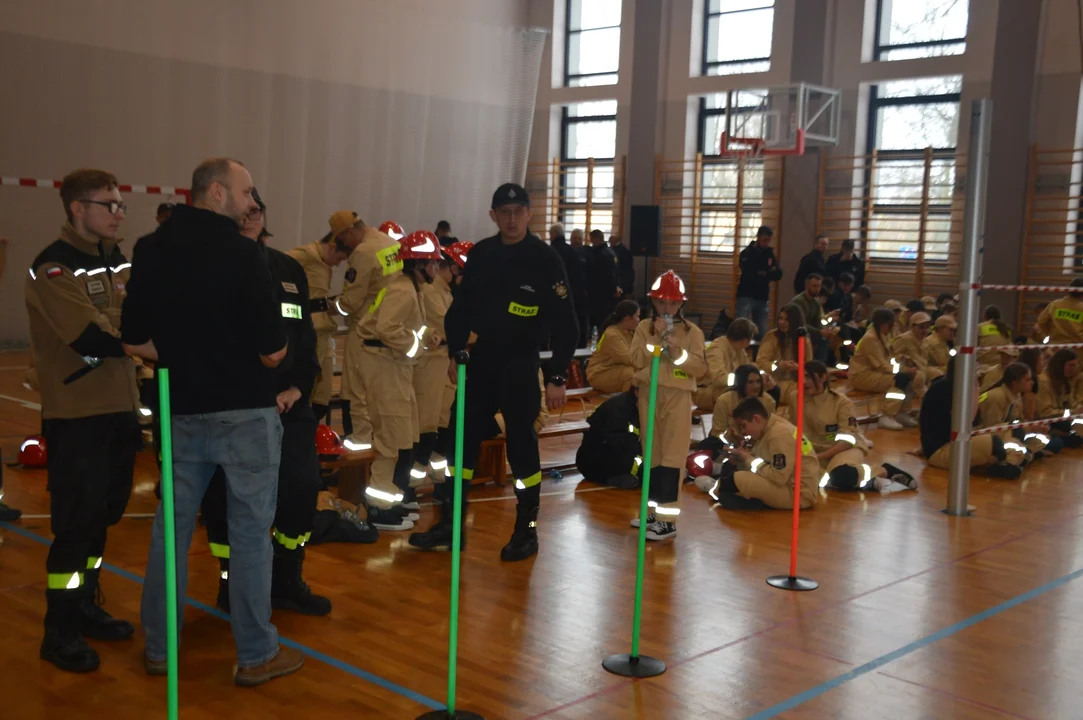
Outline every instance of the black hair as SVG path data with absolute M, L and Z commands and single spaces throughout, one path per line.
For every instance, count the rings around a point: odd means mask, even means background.
M 746 318 L 738 318 L 732 321 L 726 332 L 725 336 L 728 340 L 736 342 L 753 339 L 756 336 L 758 329 L 752 321 Z
M 776 327 L 776 333 L 780 350 L 780 356 L 785 357 L 786 350 L 792 350 L 795 358 L 797 357 L 799 336 L 798 335 L 798 330 L 805 325 L 805 320 L 802 310 L 797 305 L 791 304 L 787 304 L 780 309 L 779 315 L 785 314 L 787 318 L 789 326 L 788 332 L 784 333 Z
M 936 304 L 939 306 L 947 300 L 951 300 L 955 296 L 951 293 L 943 292 L 937 296 L 936 300 Z
M 863 295 L 871 299 L 872 293 L 871 289 L 867 285 L 863 285 L 856 288 L 853 292 L 856 294 Z
M 805 371 L 806 375 L 825 376 L 825 389 L 829 388 L 830 376 L 827 366 L 823 363 L 818 361 L 809 361 L 805 363 Z
M 436 232 L 440 232 L 442 230 L 450 231 L 451 227 L 449 222 L 445 220 L 440 220 L 437 224 L 436 228 Z
M 616 305 L 614 310 L 605 321 L 603 325 L 603 330 L 619 323 L 625 319 L 632 316 L 641 311 L 638 303 L 632 300 L 623 300 Z
M 753 416 L 760 416 L 764 418 L 768 418 L 769 414 L 763 404 L 758 398 L 744 398 L 734 409 L 733 417 L 738 420 L 746 421 L 751 420 Z
M 1039 372 L 1039 368 L 1043 351 L 1043 348 L 1036 346 L 1029 346 L 1021 350 L 1018 360 L 1018 362 L 1027 366 L 1031 369 L 1031 373 L 1033 378 L 1037 379 Z
M 993 385 L 990 389 L 1002 386 L 1006 387 L 1026 376 L 1032 375 L 1032 371 L 1029 366 L 1021 362 L 1013 362 L 1004 369 L 1001 379 Z
M 761 386 L 760 397 L 764 394 L 762 382 L 762 372 L 755 364 L 744 364 L 737 367 L 734 371 L 734 381 L 731 390 L 737 393 L 738 397 L 742 399 L 747 398 L 746 391 L 747 384 L 749 377 L 754 374 L 760 376 L 761 380 Z
M 818 280 L 823 281 L 823 275 L 814 272 L 807 275 L 805 279 L 806 283 L 810 280 Z
M 1071 389 L 1071 380 L 1065 376 L 1064 370 L 1067 363 L 1077 359 L 1076 351 L 1069 349 L 1060 349 L 1050 359 L 1047 366 L 1047 373 L 1054 390 L 1059 394 Z
M 853 250 L 855 246 L 855 240 L 847 238 L 842 241 L 841 245 L 841 249 L 845 251 L 846 250 Z
M 838 280 L 838 284 L 848 283 L 852 285 L 855 283 L 855 279 L 853 275 L 847 272 L 840 273 Z
M 925 308 L 924 303 L 920 300 L 911 300 L 906 303 L 906 309 L 913 314 L 921 312 L 925 312 Z
M 883 325 L 889 325 L 894 326 L 895 322 L 894 312 L 882 307 L 876 309 L 873 313 L 871 319 L 871 324 L 874 331 L 878 337 L 882 339 L 882 335 L 879 328 Z
M 999 307 L 995 305 L 990 305 L 985 308 L 983 315 L 984 320 L 992 323 L 999 334 L 1009 339 L 1013 337 L 1013 333 L 1011 328 L 1001 321 L 1001 311 Z

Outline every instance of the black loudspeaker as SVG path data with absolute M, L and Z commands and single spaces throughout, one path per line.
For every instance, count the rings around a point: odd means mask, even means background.
M 654 205 L 633 205 L 631 209 L 629 241 L 630 250 L 633 256 L 642 257 L 656 257 L 660 256 L 662 229 L 662 215 L 660 206 Z

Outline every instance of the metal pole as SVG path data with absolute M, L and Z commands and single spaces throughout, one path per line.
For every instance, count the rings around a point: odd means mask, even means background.
M 978 305 L 978 292 L 973 286 L 980 282 L 984 234 L 984 208 L 986 196 L 992 100 L 987 99 L 972 101 L 965 204 L 962 268 L 959 290 L 960 301 L 952 408 L 952 445 L 950 454 L 947 514 L 959 516 L 969 515 L 968 497 L 970 470 L 970 435 L 973 418 L 976 364 L 975 353 Z

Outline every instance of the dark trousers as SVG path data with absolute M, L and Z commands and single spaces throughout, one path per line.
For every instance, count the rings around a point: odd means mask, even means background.
M 288 550 L 293 550 L 303 545 L 311 535 L 320 485 L 319 464 L 315 444 L 316 420 L 310 406 L 302 400 L 288 413 L 281 416 L 283 430 L 282 447 L 274 528 L 276 551 L 280 546 Z M 212 554 L 219 559 L 229 559 L 226 480 L 224 470 L 219 466 L 212 477 L 202 503 L 202 513 Z
M 136 455 L 141 443 L 140 432 L 135 411 L 72 419 L 50 419 L 43 421 L 43 431 L 48 449 L 48 478 L 50 497 L 51 527 L 54 537 L 46 562 L 49 590 L 76 590 L 82 585 L 85 571 L 99 567 L 106 541 L 107 528 L 118 523 L 124 513 L 131 493 Z
M 586 348 L 589 344 L 591 335 L 590 310 L 588 302 L 585 296 L 573 298 L 574 307 L 579 329 L 579 337 L 578 348 Z M 599 329 L 599 334 L 601 333 L 601 329 Z M 562 372 L 567 369 L 561 369 Z

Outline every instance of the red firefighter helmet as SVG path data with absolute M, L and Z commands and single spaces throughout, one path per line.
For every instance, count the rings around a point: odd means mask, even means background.
M 21 445 L 18 456 L 18 463 L 27 468 L 45 468 L 47 465 L 47 460 L 46 441 L 42 436 L 32 435 L 27 437 Z
M 317 451 L 319 456 L 323 457 L 336 458 L 346 452 L 337 433 L 326 425 L 322 424 L 317 427 L 315 438 Z
M 687 301 L 685 285 L 682 279 L 673 270 L 668 270 L 655 280 L 648 295 L 649 298 L 664 300 Z
M 388 235 L 393 239 L 398 240 L 402 239 L 405 235 L 403 228 L 398 223 L 388 220 L 390 221 L 384 221 L 379 227 L 380 232 Z
M 421 230 L 413 232 L 400 240 L 399 259 L 404 260 L 439 260 L 443 257 L 437 237 L 430 231 Z
M 443 252 L 454 262 L 461 268 L 465 268 L 467 256 L 474 244 L 472 241 L 457 241 L 447 247 L 443 248 Z
M 686 463 L 687 472 L 690 478 L 713 475 L 713 454 L 709 451 L 699 451 L 691 453 L 687 458 Z

